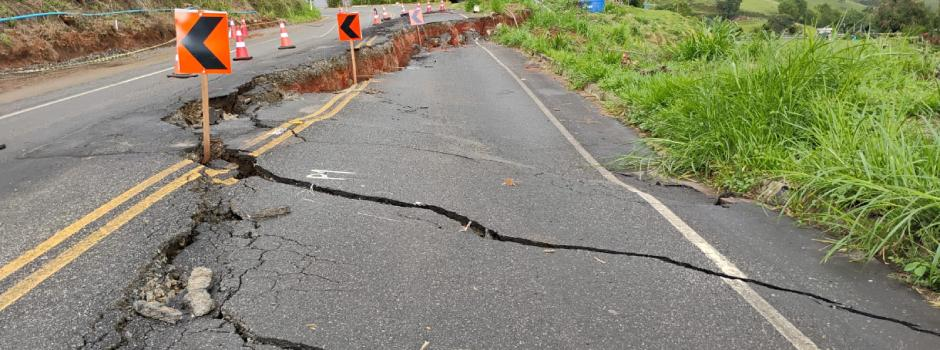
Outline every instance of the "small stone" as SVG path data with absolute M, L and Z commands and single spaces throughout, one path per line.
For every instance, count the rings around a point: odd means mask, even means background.
M 178 310 L 158 302 L 137 300 L 133 304 L 134 310 L 142 316 L 166 322 L 172 324 L 174 324 L 181 319 L 182 313 Z
M 779 181 L 770 181 L 765 183 L 763 187 L 758 194 L 757 199 L 766 203 L 773 205 L 782 205 L 786 203 L 789 187 L 785 182 Z
M 0 144 L 0 150 L 2 150 L 6 148 L 6 145 L 4 144 Z
M 194 268 L 189 277 L 186 289 L 190 291 L 203 290 L 208 289 L 211 284 L 212 278 L 212 271 L 205 267 L 199 267 Z
M 193 315 L 196 317 L 202 316 L 210 312 L 214 309 L 214 302 L 211 298 L 211 295 L 204 289 L 200 289 L 198 290 L 191 290 L 187 292 L 185 299 L 189 304 L 192 310 Z

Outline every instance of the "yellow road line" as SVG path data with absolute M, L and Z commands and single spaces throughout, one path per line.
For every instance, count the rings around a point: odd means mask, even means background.
M 369 39 L 367 43 L 364 45 L 372 47 L 371 46 L 375 40 L 376 40 L 378 36 L 373 36 L 373 37 Z
M 189 160 L 183 160 L 165 169 L 141 182 L 87 214 L 83 217 L 57 232 L 52 236 L 0 268 L 0 281 L 22 268 L 75 234 L 91 223 L 97 220 L 125 202 L 166 177 L 193 162 Z
M 109 235 L 118 230 L 150 207 L 181 187 L 205 174 L 215 182 L 230 186 L 238 181 L 233 178 L 221 180 L 214 178 L 226 174 L 235 168 L 229 167 L 222 169 L 206 169 L 203 165 L 199 165 L 160 188 L 115 217 L 103 226 L 43 265 L 0 295 L 0 312 L 10 306 L 40 284 L 83 254 Z M 145 180 L 69 226 L 0 269 L 3 274 L 1 280 L 50 250 L 89 224 L 167 176 L 192 163 L 190 160 L 183 160 Z M 315 123 L 335 116 L 370 83 L 368 81 L 351 87 L 342 93 L 335 96 L 317 111 L 306 116 L 294 119 L 281 125 L 297 125 L 292 129 L 294 133 L 302 131 Z M 293 135 L 286 132 L 251 153 L 255 157 L 266 152 Z M 319 116 L 343 96 L 347 97 L 326 115 Z
M 267 143 L 251 153 L 251 156 L 257 157 L 290 138 L 293 137 L 293 133 L 298 133 L 315 123 L 333 117 L 340 111 L 354 98 L 367 86 L 369 82 L 365 82 L 357 89 L 338 105 L 329 113 L 323 116 L 317 117 L 304 118 L 304 123 L 294 127 L 291 132 L 286 132 L 273 139 Z
M 335 102 L 353 90 L 354 86 L 336 95 L 333 97 L 317 111 L 301 118 L 296 118 L 281 124 L 278 128 L 286 129 L 299 120 L 322 113 L 332 106 Z M 253 139 L 248 141 L 242 145 L 242 148 L 248 148 L 253 146 L 271 136 L 276 129 L 264 132 Z
M 237 183 L 238 183 L 238 179 L 234 178 L 219 179 L 217 178 L 211 178 L 212 183 L 227 186 L 231 186 Z
M 100 241 L 123 226 L 148 208 L 179 188 L 201 176 L 199 172 L 204 166 L 198 166 L 159 189 L 117 216 L 100 228 L 48 262 L 6 291 L 0 294 L 0 312 L 8 307 L 58 271 L 69 264 Z
M 215 177 L 217 176 L 226 174 L 233 170 L 237 168 L 237 165 L 233 164 L 230 164 L 225 167 L 221 169 L 213 169 L 211 168 L 205 169 L 204 173 L 209 177 Z

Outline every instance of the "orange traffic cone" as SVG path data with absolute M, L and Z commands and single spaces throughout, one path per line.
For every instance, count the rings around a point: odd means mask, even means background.
M 404 2 L 400 4 L 401 8 L 401 16 L 406 16 L 408 15 L 408 11 L 405 8 Z
M 243 18 L 241 21 L 241 28 L 242 34 L 244 38 L 247 38 L 249 34 L 248 33 L 248 27 L 246 22 Z
M 290 39 L 283 21 L 279 23 L 280 29 L 280 45 L 277 49 L 291 49 L 295 48 L 295 46 Z
M 441 0 L 440 3 L 439 8 L 439 12 L 445 12 L 446 10 L 445 4 L 444 0 Z
M 197 75 L 193 74 L 189 74 L 179 73 L 180 70 L 179 57 L 178 53 L 175 57 L 174 72 L 170 74 L 167 75 L 168 78 L 175 78 L 184 79 L 194 77 Z
M 430 0 L 428 0 L 425 13 L 428 14 L 432 12 L 433 10 L 432 6 L 430 2 Z
M 235 47 L 236 45 L 236 57 L 233 59 L 236 61 L 247 60 L 251 60 L 252 58 L 249 54 L 245 43 L 243 38 L 241 29 L 237 29 L 235 34 L 236 40 Z
M 377 25 L 381 23 L 378 12 L 376 8 L 373 8 L 373 13 L 374 11 L 373 17 L 372 25 Z
M 391 18 L 385 6 L 382 6 L 383 10 L 382 15 L 383 21 L 388 20 L 392 19 Z
M 235 26 L 235 21 L 231 19 L 230 18 L 229 25 L 228 39 L 232 39 L 234 38 Z

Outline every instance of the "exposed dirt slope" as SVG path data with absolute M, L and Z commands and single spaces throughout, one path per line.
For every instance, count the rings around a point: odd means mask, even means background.
M 106 55 L 127 50 L 151 46 L 171 40 L 175 35 L 172 18 L 168 13 L 154 16 L 125 16 L 119 19 L 116 31 L 113 19 L 97 19 L 93 20 L 81 19 L 72 21 L 56 18 L 25 23 L 14 28 L 4 28 L 0 33 L 0 69 L 12 69 L 36 65 L 59 63 L 79 58 L 90 58 L 96 55 Z
M 65 16 L 23 20 L 0 24 L 0 72 L 42 65 L 55 65 L 72 60 L 81 61 L 156 45 L 172 40 L 175 36 L 171 12 L 155 12 L 148 14 L 132 14 L 102 17 Z M 210 0 L 116 0 L 112 1 L 70 0 L 44 0 L 40 1 L 0 1 L 0 17 L 55 11 L 93 13 L 137 9 L 162 9 L 184 7 L 192 5 L 205 8 L 242 11 L 249 10 L 257 11 L 259 15 L 243 16 L 250 23 L 276 18 L 307 19 L 318 17 L 318 11 L 308 9 L 307 0 L 236 0 L 232 1 Z

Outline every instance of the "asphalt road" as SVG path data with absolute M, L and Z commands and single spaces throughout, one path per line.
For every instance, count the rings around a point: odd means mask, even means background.
M 251 144 L 260 131 L 248 120 L 223 121 L 216 129 L 230 148 L 258 155 L 254 164 L 242 157 L 237 171 L 219 161 L 209 170 L 179 161 L 195 140 L 193 133 L 160 120 L 196 96 L 196 80 L 170 81 L 156 75 L 0 120 L 0 141 L 10 147 L 0 152 L 0 228 L 2 269 L 21 260 L 23 254 L 123 192 L 175 163 L 181 165 L 165 177 L 153 180 L 153 188 L 136 193 L 0 281 L 0 348 L 286 348 L 290 349 L 381 348 L 465 349 L 542 348 L 767 348 L 936 349 L 940 343 L 940 314 L 904 285 L 887 277 L 891 270 L 877 264 L 854 264 L 841 257 L 822 265 L 821 234 L 752 204 L 714 205 L 715 199 L 683 187 L 666 187 L 604 171 L 597 165 L 631 152 L 643 152 L 634 133 L 517 52 L 483 41 L 417 55 L 408 67 L 338 93 L 295 94 L 255 112 L 264 125 L 284 124 L 295 131 L 273 128 L 262 143 Z M 231 76 L 213 79 L 213 96 L 228 95 L 257 75 L 343 54 L 332 26 L 322 23 L 290 28 L 299 50 L 277 52 L 271 30 L 248 44 L 255 59 Z M 179 296 L 167 302 L 186 313 L 175 326 L 135 314 L 127 304 L 138 298 L 140 279 L 185 276 L 195 266 L 206 266 L 216 272 L 209 290 L 217 306 L 208 316 L 193 317 Z M 133 68 L 99 79 L 0 106 L 1 115 L 159 70 L 159 65 Z M 457 15 L 432 15 L 431 20 L 457 19 Z M 146 203 L 129 221 L 121 216 Z M 375 45 L 389 42 L 384 34 Z

